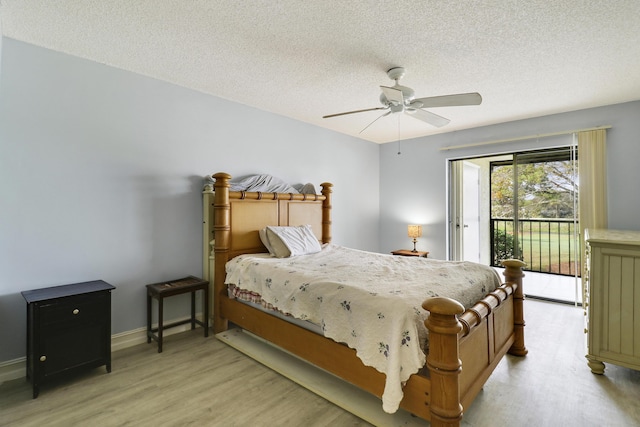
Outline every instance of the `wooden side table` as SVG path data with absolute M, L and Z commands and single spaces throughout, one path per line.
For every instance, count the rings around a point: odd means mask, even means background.
M 394 251 L 390 252 L 394 255 L 401 256 L 426 257 L 427 259 L 429 252 L 420 251 L 414 252 L 411 250 L 402 249 Z
M 163 330 L 169 328 L 189 323 L 191 323 L 191 329 L 195 329 L 196 324 L 203 326 L 204 330 L 204 336 L 208 338 L 209 300 L 209 282 L 193 276 L 189 276 L 184 278 L 175 280 L 146 285 L 147 289 L 147 342 L 150 343 L 152 339 L 158 342 L 158 353 L 162 353 L 163 337 Z M 189 319 L 172 323 L 167 325 L 163 325 L 163 298 L 186 293 L 191 292 L 191 315 Z M 204 312 L 204 321 L 196 320 L 195 311 L 195 293 L 202 290 L 204 294 L 203 302 Z M 158 328 L 152 328 L 152 298 L 158 299 Z

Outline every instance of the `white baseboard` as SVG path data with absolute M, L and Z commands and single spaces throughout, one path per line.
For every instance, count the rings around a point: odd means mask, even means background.
M 146 326 L 112 335 L 111 340 L 111 349 L 112 353 L 130 347 L 147 342 L 147 337 L 146 333 L 147 329 Z M 0 386 L 3 382 L 26 377 L 26 357 L 22 357 L 17 359 L 0 362 Z M 190 330 L 191 326 L 189 323 L 181 325 L 164 330 L 163 333 L 164 337 Z M 165 321 L 165 324 L 168 324 L 189 319 L 190 315 L 184 318 Z M 195 316 L 201 321 L 203 316 Z M 154 340 L 151 344 L 158 346 Z M 157 323 L 152 326 L 157 329 Z
M 147 342 L 147 330 L 145 326 L 134 330 L 124 332 L 112 335 L 111 344 L 111 349 L 112 353 L 130 347 Z M 163 335 L 164 337 L 190 330 L 191 326 L 189 323 L 163 330 Z M 167 324 L 182 320 L 190 319 L 187 316 L 186 318 L 165 322 Z M 152 344 L 157 345 L 156 341 L 152 341 Z M 156 328 L 157 324 L 152 326 Z
M 0 362 L 0 385 L 4 382 L 20 378 L 26 376 L 26 357 L 22 357 L 20 358 L 3 362 Z

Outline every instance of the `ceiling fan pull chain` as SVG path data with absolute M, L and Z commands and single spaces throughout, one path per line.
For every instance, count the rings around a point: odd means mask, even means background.
M 398 115 L 398 125 L 397 132 L 398 150 L 397 155 L 401 155 L 401 149 L 400 130 L 400 118 Z

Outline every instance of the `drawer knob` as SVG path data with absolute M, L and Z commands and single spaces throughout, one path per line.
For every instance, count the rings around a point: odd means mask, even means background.
M 42 355 L 44 356 L 41 356 L 39 360 L 42 362 L 45 362 L 47 358 L 45 357 L 47 356 Z
M 76 315 L 80 312 L 79 311 L 78 309 L 74 309 L 72 313 L 75 315 Z

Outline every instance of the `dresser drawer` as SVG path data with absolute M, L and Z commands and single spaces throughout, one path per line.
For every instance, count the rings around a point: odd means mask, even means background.
M 87 294 L 63 298 L 55 300 L 42 304 L 39 309 L 41 325 L 47 327 L 63 323 L 79 323 L 88 322 L 104 318 L 106 311 L 109 310 L 109 295 L 103 292 L 99 293 Z

